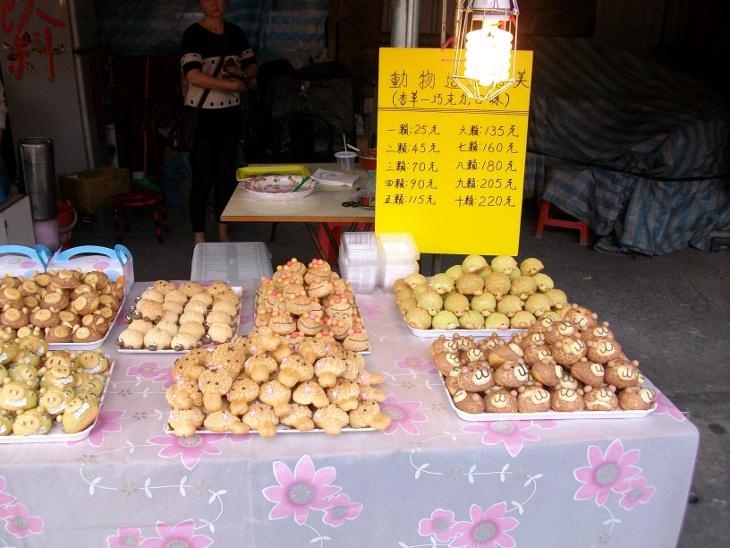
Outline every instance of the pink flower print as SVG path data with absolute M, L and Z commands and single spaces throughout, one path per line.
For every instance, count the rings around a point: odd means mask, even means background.
M 147 361 L 131 367 L 127 368 L 127 376 L 156 380 L 169 374 L 169 368 L 161 368 L 157 362 Z
M 638 476 L 628 481 L 628 488 L 623 492 L 619 505 L 626 510 L 633 510 L 637 504 L 647 504 L 657 489 L 651 485 L 647 485 L 648 481 L 644 476 Z
M 100 260 L 93 263 L 93 269 L 96 270 L 103 271 L 109 268 L 111 266 L 110 265 L 109 261 L 104 260 Z
M 339 492 L 342 488 L 331 484 L 336 478 L 336 469 L 329 466 L 316 470 L 310 456 L 304 455 L 298 461 L 293 472 L 282 461 L 274 461 L 273 466 L 273 471 L 278 484 L 266 487 L 262 491 L 263 496 L 269 501 L 275 503 L 269 514 L 269 520 L 285 519 L 294 514 L 295 522 L 300 525 L 304 524 L 308 519 L 310 510 L 324 510 L 333 505 L 328 499 Z
M 667 414 L 675 420 L 679 422 L 685 421 L 687 419 L 684 415 L 663 393 L 656 389 L 656 394 L 655 401 L 656 405 L 655 414 Z
M 454 517 L 454 512 L 439 508 L 432 512 L 431 517 L 427 519 L 420 519 L 418 534 L 425 537 L 435 537 L 439 542 L 446 543 L 454 537 L 455 533 L 453 529 L 455 524 Z
M 424 359 L 423 357 L 416 355 L 406 355 L 395 362 L 397 369 L 408 370 L 427 373 L 435 373 L 436 371 L 432 361 Z
M 416 423 L 428 421 L 428 417 L 419 411 L 422 404 L 420 401 L 399 401 L 394 394 L 390 394 L 380 405 L 381 410 L 391 417 L 391 423 L 385 431 L 386 434 L 391 434 L 396 432 L 401 429 L 408 434 L 413 435 L 419 435 L 420 431 Z
M 24 538 L 29 534 L 38 534 L 42 532 L 44 524 L 44 520 L 39 517 L 29 515 L 28 510 L 21 504 L 15 504 L 8 507 L 0 508 L 0 519 L 5 519 L 5 530 L 10 534 L 18 538 Z
M 141 530 L 137 528 L 119 528 L 116 535 L 107 536 L 107 548 L 130 548 L 139 547 L 145 539 L 142 536 Z
M 213 539 L 204 535 L 195 535 L 195 522 L 191 519 L 178 523 L 174 526 L 158 521 L 156 524 L 156 529 L 159 537 L 147 538 L 140 544 L 140 548 L 206 548 L 213 543 Z
M 122 418 L 126 414 L 126 410 L 107 410 L 100 413 L 96 425 L 87 438 L 86 438 L 91 446 L 98 447 L 103 445 L 105 433 L 114 433 L 122 430 L 122 425 L 117 420 Z M 69 442 L 65 445 L 69 447 L 83 442 L 84 440 Z
M 511 548 L 516 546 L 514 538 L 507 533 L 519 525 L 519 521 L 512 517 L 504 517 L 507 506 L 505 502 L 500 502 L 483 511 L 481 507 L 475 504 L 470 505 L 470 512 L 471 521 L 465 521 L 457 522 L 453 528 L 453 532 L 457 535 L 448 546 L 456 548 Z
M 38 263 L 33 260 L 28 259 L 21 261 L 19 265 L 21 267 L 19 268 L 30 269 L 34 269 L 39 267 Z
M 533 421 L 496 421 L 492 422 L 482 422 L 467 425 L 463 427 L 463 431 L 483 434 L 481 440 L 484 445 L 496 445 L 503 443 L 509 454 L 514 458 L 520 453 L 524 445 L 524 441 L 536 441 L 540 439 L 535 433 L 527 431 L 532 427 Z
M 620 494 L 630 488 L 628 480 L 641 473 L 641 468 L 633 466 L 640 458 L 641 451 L 637 449 L 624 452 L 623 444 L 620 439 L 615 439 L 603 454 L 598 446 L 588 446 L 587 455 L 589 466 L 577 468 L 573 472 L 575 479 L 583 484 L 574 495 L 574 500 L 581 501 L 595 497 L 597 506 L 604 506 L 612 490 Z
M 339 527 L 347 520 L 356 520 L 362 511 L 363 507 L 362 503 L 356 502 L 351 502 L 349 495 L 342 493 L 330 499 L 329 502 L 332 505 L 326 509 L 322 522 L 332 527 Z
M 179 455 L 185 468 L 189 470 L 195 468 L 204 454 L 218 455 L 222 451 L 214 444 L 226 437 L 225 434 L 207 434 L 203 435 L 195 435 L 190 437 L 184 438 L 173 435 L 154 436 L 147 441 L 156 445 L 164 445 L 165 447 L 159 452 L 158 456 L 169 459 L 177 457 Z
M 0 475 L 0 506 L 4 506 L 11 503 L 17 499 L 15 497 L 9 494 L 4 492 L 7 485 L 6 481 L 4 477 Z

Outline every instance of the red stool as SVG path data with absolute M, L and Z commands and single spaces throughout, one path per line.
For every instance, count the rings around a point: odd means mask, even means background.
M 152 215 L 154 222 L 154 229 L 155 235 L 159 243 L 162 243 L 164 234 L 169 233 L 169 227 L 166 210 L 164 203 L 164 198 L 161 193 L 142 190 L 123 193 L 116 196 L 114 202 L 113 217 L 117 242 L 121 243 L 122 239 L 123 233 L 129 231 L 130 224 L 128 218 L 128 209 L 133 209 L 147 207 L 152 208 Z
M 578 230 L 580 235 L 580 245 L 584 246 L 588 246 L 589 240 L 589 230 L 587 224 L 581 221 L 555 217 L 550 217 L 551 208 L 552 204 L 547 201 L 542 201 L 539 214 L 537 226 L 535 232 L 535 238 L 541 238 L 545 226 L 549 226 L 572 229 Z

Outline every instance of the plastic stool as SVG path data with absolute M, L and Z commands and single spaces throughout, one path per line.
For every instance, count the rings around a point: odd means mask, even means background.
M 121 243 L 124 232 L 128 232 L 130 224 L 127 218 L 127 210 L 146 207 L 152 208 L 152 215 L 154 222 L 154 229 L 155 235 L 159 243 L 162 243 L 164 234 L 169 232 L 169 227 L 163 194 L 157 192 L 143 191 L 134 191 L 119 194 L 115 197 L 114 202 L 113 217 L 117 242 Z
M 547 201 L 542 201 L 540 208 L 537 226 L 535 232 L 535 238 L 541 238 L 545 226 L 549 226 L 579 230 L 580 237 L 579 241 L 581 246 L 588 246 L 589 240 L 589 230 L 587 224 L 581 221 L 575 220 L 564 219 L 550 216 L 552 204 Z

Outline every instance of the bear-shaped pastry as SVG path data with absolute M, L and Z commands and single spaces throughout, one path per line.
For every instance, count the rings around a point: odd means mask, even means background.
M 257 401 L 251 404 L 251 405 L 244 415 L 243 420 L 251 429 L 257 431 L 261 437 L 274 437 L 276 434 L 276 427 L 279 423 L 279 419 L 270 406 Z
M 570 322 L 562 321 L 555 323 L 548 327 L 543 331 L 546 342 L 552 345 L 564 337 L 576 337 L 577 328 Z
M 313 381 L 306 381 L 298 385 L 292 395 L 293 401 L 301 405 L 313 405 L 318 408 L 323 408 L 330 404 L 330 402 L 324 389 L 317 383 Z
M 371 427 L 377 430 L 382 431 L 386 430 L 391 424 L 391 417 L 385 413 L 382 412 L 378 403 L 374 401 L 367 401 L 362 403 L 355 409 L 349 411 L 349 424 L 354 428 L 366 428 Z
M 229 392 L 232 385 L 233 380 L 229 373 L 223 369 L 217 370 L 206 370 L 198 377 L 198 385 L 200 390 L 203 394 L 203 403 L 205 410 L 208 414 L 221 410 L 223 404 L 222 397 Z
M 434 365 L 443 376 L 456 376 L 460 373 L 462 364 L 458 353 L 447 352 L 438 354 L 434 358 Z
M 452 398 L 455 405 L 458 409 L 467 413 L 474 414 L 483 413 L 485 409 L 485 404 L 481 394 L 474 392 L 468 392 L 465 390 L 460 388 L 453 394 Z
M 653 389 L 636 386 L 632 386 L 624 389 L 619 392 L 618 397 L 620 407 L 625 410 L 649 410 L 654 403 L 656 393 Z
M 639 381 L 638 361 L 630 361 L 623 359 L 610 362 L 605 368 L 605 372 L 604 379 L 606 383 L 615 386 L 620 390 L 630 387 L 637 386 Z
M 534 367 L 536 364 L 543 363 L 552 363 L 556 362 L 553 358 L 552 353 L 549 346 L 545 345 L 539 346 L 531 346 L 525 349 L 523 359 L 529 365 Z
M 334 404 L 327 405 L 329 406 L 318 409 L 314 413 L 313 417 L 314 423 L 326 433 L 330 435 L 339 435 L 342 429 L 349 424 L 349 417 L 347 413 Z
M 616 340 L 608 338 L 603 338 L 599 339 L 590 339 L 587 343 L 587 356 L 590 361 L 604 365 L 610 361 L 619 359 L 623 356 L 622 348 Z
M 583 410 L 585 406 L 582 389 L 575 390 L 566 388 L 560 388 L 553 391 L 550 400 L 550 406 L 554 411 L 565 412 L 573 412 Z
M 591 362 L 584 358 L 571 366 L 571 375 L 584 384 L 597 388 L 601 386 L 604 382 L 605 370 L 601 364 Z
M 509 390 L 500 386 L 494 386 L 488 390 L 484 397 L 485 410 L 489 413 L 513 413 L 518 412 L 517 390 Z
M 518 344 L 514 343 L 510 343 L 504 345 L 498 346 L 492 350 L 489 351 L 487 355 L 489 364 L 496 368 L 507 362 L 513 362 L 522 360 L 525 354 Z
M 100 410 L 98 399 L 91 397 L 83 398 L 78 395 L 68 402 L 64 412 L 60 417 L 64 432 L 68 434 L 77 433 L 89 427 L 95 421 L 99 414 Z
M 553 387 L 558 385 L 563 375 L 563 368 L 554 362 L 543 362 L 541 361 L 531 366 L 531 375 L 536 381 L 545 386 Z
M 525 384 L 529 379 L 529 369 L 524 363 L 518 362 L 505 362 L 494 370 L 494 378 L 495 384 L 508 388 L 517 388 Z
M 586 409 L 590 411 L 613 411 L 619 408 L 619 402 L 615 393 L 616 387 L 603 384 L 596 388 L 588 385 L 584 389 L 584 400 Z
M 486 362 L 477 362 L 468 366 L 462 367 L 460 374 L 457 378 L 458 386 L 468 392 L 484 392 L 490 387 L 494 385 L 494 377 L 491 369 Z
M 199 408 L 195 407 L 190 409 L 172 409 L 169 415 L 168 423 L 176 436 L 183 437 L 189 437 L 194 435 L 199 427 L 203 425 L 205 417 L 203 411 Z
M 370 346 L 367 330 L 363 327 L 357 326 L 348 330 L 347 334 L 342 343 L 343 348 L 348 351 L 361 352 L 367 351 Z
M 517 403 L 519 412 L 523 413 L 546 412 L 550 410 L 550 393 L 546 390 L 538 385 L 522 386 L 518 390 Z
M 597 326 L 597 315 L 586 308 L 576 304 L 571 304 L 569 309 L 564 313 L 564 320 L 573 323 L 577 329 L 583 332 L 587 331 Z
M 586 356 L 588 349 L 587 345 L 577 336 L 562 336 L 552 346 L 552 351 L 553 359 L 559 364 L 563 366 L 569 367 L 576 363 Z

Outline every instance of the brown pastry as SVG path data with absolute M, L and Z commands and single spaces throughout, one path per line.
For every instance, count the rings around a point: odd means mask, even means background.
M 73 328 L 67 325 L 60 324 L 50 328 L 46 333 L 46 340 L 50 343 L 71 342 L 71 338 L 73 334 Z
M 41 299 L 40 306 L 54 311 L 65 310 L 69 303 L 69 296 L 63 291 L 57 290 L 55 291 L 50 291 L 45 293 Z
M 546 412 L 550 410 L 550 393 L 546 390 L 538 385 L 524 386 L 518 389 L 519 393 L 517 397 L 518 411 L 524 413 Z
M 0 325 L 14 329 L 18 329 L 27 325 L 29 321 L 29 316 L 26 308 L 6 307 L 0 315 Z
M 583 389 L 585 390 L 584 399 L 586 409 L 590 411 L 613 411 L 619 408 L 619 402 L 615 392 L 616 388 L 612 386 L 604 385 L 597 388 L 587 386 Z
M 508 390 L 502 387 L 494 386 L 488 390 L 484 398 L 486 412 L 491 413 L 514 413 L 519 411 L 517 397 L 517 392 L 513 390 Z
M 656 396 L 656 392 L 649 388 L 641 388 L 637 386 L 633 386 L 621 390 L 618 395 L 618 399 L 620 407 L 625 410 L 646 410 L 650 409 L 654 402 Z
M 71 289 L 76 287 L 82 283 L 82 275 L 79 271 L 63 270 L 59 270 L 51 274 L 53 283 L 57 286 L 64 289 Z
M 22 298 L 23 296 L 19 290 L 14 287 L 4 287 L 0 292 L 0 306 L 5 307 L 18 307 L 22 306 Z
M 86 273 L 83 277 L 83 283 L 88 285 L 97 290 L 107 287 L 110 283 L 108 276 L 103 272 L 99 271 L 95 271 Z
M 582 393 L 582 390 L 577 390 L 561 388 L 552 392 L 550 402 L 551 407 L 554 411 L 565 412 L 573 412 L 582 410 L 585 408 L 585 404 Z
M 50 309 L 39 308 L 30 313 L 29 321 L 33 325 L 42 328 L 53 327 L 59 323 L 60 323 L 60 313 L 52 312 Z

